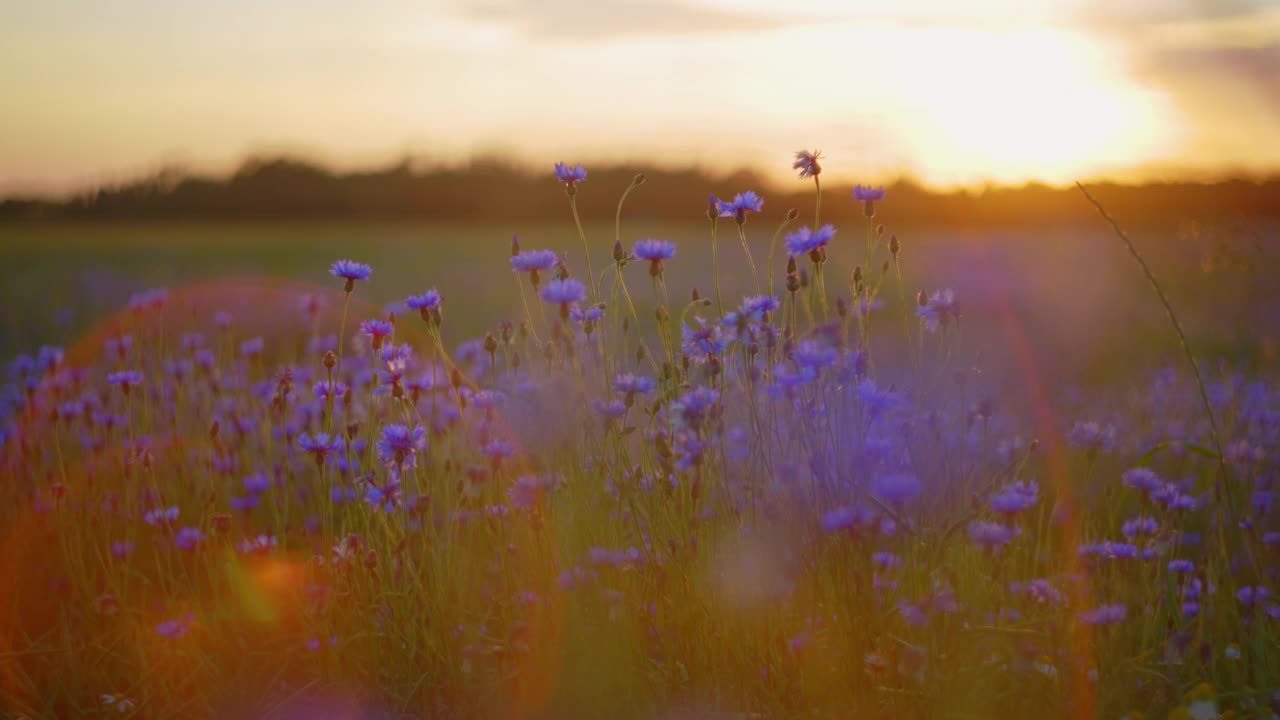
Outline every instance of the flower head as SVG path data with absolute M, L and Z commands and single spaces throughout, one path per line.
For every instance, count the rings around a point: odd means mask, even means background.
M 744 222 L 747 212 L 761 212 L 765 200 L 753 191 L 747 191 L 735 195 L 732 201 L 716 200 L 716 206 L 720 217 L 734 217 L 740 222 Z
M 795 160 L 793 163 L 793 169 L 799 171 L 799 177 L 802 179 L 809 177 L 816 177 L 820 174 L 822 169 L 818 161 L 821 157 L 821 152 L 817 150 L 811 151 L 804 150 L 795 152 Z
M 991 497 L 991 507 L 996 512 L 1007 515 L 1015 515 L 1028 509 L 1036 503 L 1038 494 L 1038 485 L 1033 482 L 1018 482 L 1005 488 Z
M 112 385 L 118 386 L 127 394 L 131 388 L 140 384 L 143 380 L 143 372 L 136 370 L 125 370 L 110 373 L 107 377 L 107 382 Z
M 363 333 L 371 338 L 373 349 L 379 349 L 382 345 L 383 341 L 394 333 L 394 325 L 388 321 L 377 319 L 372 319 L 361 322 L 360 328 Z
M 416 455 L 417 451 L 426 447 L 426 429 L 418 425 L 412 428 L 402 424 L 392 424 L 385 426 L 382 430 L 382 434 L 377 444 L 377 451 L 380 459 L 387 465 L 393 465 L 401 469 L 413 469 L 416 465 Z
M 1093 626 L 1105 626 L 1123 621 L 1127 616 L 1127 607 L 1122 604 L 1111 604 L 1101 606 L 1093 610 L 1080 614 L 1080 620 L 1083 624 Z
M 861 202 L 869 202 L 882 201 L 885 197 L 886 193 L 883 186 L 874 189 L 869 186 L 856 185 L 851 196 Z
M 636 241 L 632 251 L 635 258 L 650 261 L 650 274 L 655 277 L 662 274 L 663 262 L 673 257 L 676 251 L 674 244 L 668 241 L 652 239 Z
M 960 316 L 953 289 L 947 288 L 943 290 L 936 291 L 925 301 L 917 307 L 917 314 L 930 332 L 935 332 L 941 327 L 945 327 L 953 320 Z
M 536 278 L 539 271 L 548 271 L 554 268 L 558 260 L 557 254 L 550 250 L 532 250 L 520 252 L 509 259 L 514 272 L 530 272 Z
M 977 544 L 987 550 L 997 550 L 1010 542 L 1017 533 L 1014 529 L 1002 524 L 982 521 L 976 521 L 969 526 L 969 537 Z
M 330 274 L 339 278 L 345 279 L 345 291 L 349 293 L 354 289 L 355 280 L 367 280 L 372 271 L 370 266 L 366 264 L 344 259 L 336 261 L 330 266 Z
M 569 306 L 573 303 L 579 302 L 585 299 L 586 293 L 584 285 L 578 281 L 571 278 L 563 280 L 554 279 L 541 288 L 539 295 L 546 303 L 560 305 L 561 319 L 569 319 Z
M 914 474 L 906 473 L 898 473 L 896 474 L 882 475 L 875 478 L 872 483 L 872 494 L 881 500 L 896 505 L 901 505 L 917 497 L 922 491 L 921 481 Z
M 585 180 L 587 176 L 587 171 L 583 165 L 570 166 L 563 162 L 556 162 L 554 172 L 557 179 L 563 183 L 568 188 L 574 188 L 576 184 Z
M 433 288 L 421 294 L 409 296 L 405 301 L 405 305 L 408 309 L 423 311 L 431 311 L 436 309 L 440 306 L 442 299 L 441 295 L 437 290 Z
M 813 259 L 819 257 L 818 253 L 832 240 L 836 231 L 832 225 L 825 225 L 816 230 L 812 230 L 808 227 L 802 227 L 795 232 L 787 235 L 785 239 L 785 246 L 790 256 L 795 257 L 807 254 Z
M 323 432 L 318 432 L 313 435 L 304 433 L 299 436 L 298 441 L 301 448 L 305 451 L 313 455 L 318 466 L 323 464 L 329 453 L 341 447 L 340 439 Z

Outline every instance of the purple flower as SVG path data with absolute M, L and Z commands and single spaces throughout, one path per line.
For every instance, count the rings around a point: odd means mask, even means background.
M 1125 471 L 1122 476 L 1123 483 L 1128 487 L 1148 493 L 1152 493 L 1165 486 L 1164 481 L 1154 471 L 1144 467 L 1137 467 Z
M 112 543 L 112 554 L 117 558 L 123 559 L 134 553 L 135 545 L 131 540 L 119 540 Z
M 632 252 L 637 258 L 654 262 L 658 262 L 672 258 L 676 251 L 674 244 L 669 241 L 650 239 L 636 241 Z
M 191 616 L 185 618 L 166 621 L 161 623 L 156 626 L 156 632 L 160 635 L 164 637 L 176 639 L 185 636 L 191 628 Z
M 383 339 L 392 335 L 395 329 L 394 325 L 389 321 L 377 319 L 371 319 L 361 322 L 360 327 L 361 331 L 372 339 L 375 345 L 375 349 L 380 347 Z
M 720 393 L 714 389 L 699 386 L 679 398 L 671 407 L 675 418 L 681 426 L 697 432 L 702 426 L 703 422 L 714 414 L 718 409 Z
M 509 258 L 514 272 L 531 272 L 535 278 L 538 272 L 551 270 L 558 262 L 558 256 L 551 250 L 534 250 L 521 252 Z
M 705 363 L 713 356 L 720 355 L 728 346 L 729 342 L 724 336 L 720 325 L 716 324 L 707 325 L 701 317 L 695 317 L 696 327 L 686 324 L 682 324 L 682 353 L 695 363 Z
M 554 171 L 555 177 L 560 181 L 568 188 L 574 188 L 576 184 L 585 180 L 587 176 L 587 171 L 583 165 L 579 164 L 572 167 L 563 162 L 556 162 Z
M 802 227 L 795 232 L 787 235 L 785 239 L 785 246 L 790 256 L 794 257 L 809 254 L 811 259 L 815 259 L 826 245 L 832 240 L 836 231 L 834 226 L 827 224 L 816 230 L 812 230 L 808 227 Z
M 413 469 L 416 465 L 416 455 L 417 451 L 426 447 L 426 429 L 418 425 L 412 428 L 402 424 L 392 424 L 384 427 L 380 438 L 377 444 L 377 451 L 380 459 L 386 464 L 395 466 L 401 469 Z
M 864 519 L 864 514 L 852 507 L 841 507 L 824 514 L 821 523 L 825 532 L 851 531 L 861 524 Z
M 251 358 L 261 356 L 265 347 L 265 339 L 259 336 L 243 341 L 240 346 L 240 355 Z
M 245 490 L 254 495 L 265 493 L 270 488 L 271 480 L 269 476 L 263 473 L 255 473 L 244 478 L 243 483 Z
M 606 402 L 598 398 L 593 401 L 593 409 L 603 420 L 618 420 L 625 416 L 627 411 L 627 407 L 625 403 L 617 400 Z
M 1105 626 L 1123 621 L 1127 616 L 1127 608 L 1122 604 L 1111 604 L 1101 606 L 1093 610 L 1080 614 L 1080 621 L 1086 625 L 1093 626 Z
M 1134 544 L 1109 541 L 1104 541 L 1100 543 L 1082 545 L 1078 550 L 1078 555 L 1085 557 L 1096 557 L 1109 560 L 1118 559 L 1135 559 L 1139 557 L 1139 550 Z
M 337 381 L 321 381 L 313 384 L 313 392 L 317 398 L 323 401 L 327 401 L 331 398 L 336 399 L 344 397 L 348 393 L 348 388 L 344 383 Z
M 917 314 L 930 332 L 936 332 L 941 327 L 947 326 L 951 320 L 959 318 L 959 313 L 953 290 L 949 288 L 933 293 L 924 304 L 917 307 Z
M 747 191 L 735 195 L 732 201 L 726 201 L 716 200 L 716 206 L 720 217 L 735 217 L 740 222 L 745 221 L 746 212 L 760 212 L 763 207 L 764 200 L 753 191 Z
M 178 506 L 172 506 L 168 508 L 155 508 L 144 514 L 144 522 L 150 525 L 158 527 L 164 527 L 172 524 L 179 517 L 179 510 Z
M 353 290 L 355 281 L 368 279 L 372 272 L 369 265 L 349 260 L 337 260 L 330 266 L 330 274 L 346 280 L 345 289 L 348 293 Z
M 654 392 L 656 386 L 654 381 L 650 378 L 629 373 L 620 375 L 615 378 L 613 386 L 615 391 L 621 394 L 631 396 L 638 395 L 648 395 Z
M 1188 559 L 1176 559 L 1170 561 L 1167 566 L 1168 572 L 1177 573 L 1188 574 L 1194 571 L 1194 562 Z
M 299 436 L 298 441 L 301 448 L 314 456 L 317 466 L 323 465 L 327 455 L 341 447 L 341 440 L 337 437 L 333 437 L 323 432 L 318 432 L 313 435 L 304 433 Z
M 1125 522 L 1122 527 L 1122 534 L 1127 538 L 1133 538 L 1145 535 L 1153 535 L 1158 531 L 1159 527 L 1158 523 L 1154 518 L 1148 517 L 1138 517 Z
M 176 534 L 174 538 L 175 545 L 181 550 L 189 552 L 194 550 L 204 538 L 203 534 L 198 528 L 192 527 L 182 527 Z
M 1054 605 L 1061 605 L 1064 599 L 1062 594 L 1047 580 L 1043 579 L 1036 579 L 1027 583 L 1026 588 L 1026 593 L 1039 603 Z
M 138 385 L 142 382 L 144 377 L 142 372 L 137 370 L 124 370 L 110 373 L 107 377 L 107 383 L 118 386 L 127 394 L 131 388 Z
M 550 304 L 561 305 L 563 316 L 567 317 L 567 309 L 569 304 L 584 300 L 586 295 L 584 284 L 574 279 L 555 279 L 547 283 L 541 290 L 539 294 L 544 301 Z
M 869 186 L 856 185 L 851 196 L 858 201 L 863 202 L 873 202 L 882 201 L 887 195 L 883 186 L 874 189 Z
M 1006 515 L 1015 515 L 1032 507 L 1037 502 L 1038 492 L 1038 485 L 1033 482 L 1019 482 L 1005 488 L 991 498 L 991 506 L 993 511 Z
M 817 150 L 811 151 L 803 150 L 795 153 L 795 160 L 793 163 L 793 169 L 799 171 L 799 177 L 802 179 L 809 177 L 817 177 L 821 172 L 821 167 L 818 161 L 821 157 L 821 152 Z
M 1109 425 L 1104 427 L 1098 422 L 1088 421 L 1090 422 L 1076 422 L 1069 434 L 1069 439 L 1073 445 L 1091 452 L 1102 450 L 1111 451 L 1115 446 L 1115 428 Z
M 969 533 L 971 540 L 986 550 L 992 551 L 997 550 L 1006 545 L 1012 540 L 1016 533 L 1015 529 L 1002 524 L 984 521 L 974 521 L 969 527 Z
M 901 505 L 917 497 L 922 492 L 922 484 L 914 474 L 904 473 L 881 475 L 875 478 L 872 483 L 872 494 L 883 501 L 896 505 Z
M 1240 604 L 1246 607 L 1251 607 L 1257 604 L 1261 604 L 1267 600 L 1271 594 L 1268 588 L 1261 586 L 1245 586 L 1238 589 L 1236 593 L 1236 597 Z
M 437 290 L 433 288 L 421 294 L 409 296 L 405 301 L 406 307 L 413 310 L 417 310 L 421 312 L 428 312 L 436 310 L 440 306 L 442 299 L 441 295 Z

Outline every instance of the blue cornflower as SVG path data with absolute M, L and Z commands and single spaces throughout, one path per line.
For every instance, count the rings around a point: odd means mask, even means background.
M 790 256 L 795 257 L 808 254 L 811 260 L 819 263 L 824 257 L 824 248 L 833 238 L 836 231 L 834 226 L 827 224 L 816 230 L 812 230 L 807 226 L 787 235 L 785 239 L 785 246 Z
M 627 411 L 627 406 L 624 402 L 616 400 L 607 402 L 598 398 L 593 401 L 593 408 L 597 415 L 607 421 L 618 420 L 624 417 Z
M 800 368 L 811 368 L 816 371 L 832 366 L 839 360 L 839 353 L 836 349 L 816 340 L 808 339 L 800 342 L 793 352 L 791 358 Z
M 699 386 L 678 399 L 672 406 L 677 421 L 686 428 L 697 432 L 702 426 L 704 421 L 710 417 L 717 411 L 721 393 L 713 389 Z
M 1263 586 L 1245 586 L 1238 589 L 1236 593 L 1236 597 L 1240 604 L 1246 607 L 1250 607 L 1264 602 L 1269 598 L 1271 594 L 1269 589 Z
M 345 292 L 350 293 L 354 288 L 355 280 L 367 280 L 372 271 L 369 265 L 349 260 L 337 260 L 330 266 L 330 274 L 336 277 L 345 279 Z
M 1122 533 L 1125 537 L 1130 539 L 1146 535 L 1153 535 L 1158 531 L 1159 527 L 1158 523 L 1154 518 L 1142 516 L 1132 519 L 1122 524 Z
M 142 382 L 144 377 L 142 372 L 137 370 L 124 370 L 110 373 L 107 377 L 108 384 L 119 386 L 125 394 L 128 394 L 132 387 L 138 385 Z
M 184 636 L 190 631 L 192 620 L 191 616 L 187 616 L 186 618 L 166 621 L 161 623 L 156 626 L 156 632 L 160 635 L 164 637 L 176 639 Z
M 1137 467 L 1125 471 L 1122 476 L 1122 481 L 1127 486 L 1151 494 L 1165 486 L 1164 480 L 1151 469 L 1144 467 Z
M 914 474 L 906 473 L 882 475 L 875 478 L 872 483 L 872 494 L 879 499 L 894 505 L 902 505 L 918 496 L 922 490 L 921 482 Z
M 360 328 L 363 333 L 370 337 L 372 346 L 375 350 L 380 349 L 385 339 L 393 334 L 395 329 L 394 325 L 390 321 L 376 319 L 372 319 L 361 322 Z
M 1187 559 L 1177 559 L 1169 561 L 1167 568 L 1169 572 L 1174 573 L 1188 574 L 1194 571 L 1194 561 Z
M 260 336 L 244 340 L 240 346 L 240 353 L 243 357 L 250 358 L 255 358 L 261 356 L 265 348 L 265 340 Z
M 674 244 L 668 241 L 652 239 L 646 239 L 635 242 L 632 252 L 636 258 L 650 262 L 650 275 L 656 277 L 661 275 L 663 270 L 663 262 L 673 257 L 676 251 Z
M 1102 626 L 1117 623 L 1127 619 L 1127 607 L 1122 604 L 1111 604 L 1101 606 L 1093 610 L 1080 614 L 1080 620 L 1083 624 L 1093 626 Z
M 313 385 L 313 392 L 319 400 L 326 401 L 332 398 L 336 400 L 343 397 L 348 393 L 348 389 L 346 385 L 339 381 L 319 381 Z
M 983 521 L 974 521 L 969 528 L 970 539 L 986 550 L 995 551 L 1008 544 L 1016 534 L 1015 529 L 1002 524 Z
M 301 448 L 314 456 L 317 466 L 322 465 L 329 453 L 341 448 L 341 440 L 337 437 L 331 437 L 328 433 L 318 432 L 313 435 L 304 433 L 299 436 L 298 441 Z
M 437 310 L 441 304 L 442 300 L 441 294 L 434 288 L 419 295 L 413 295 L 408 297 L 405 301 L 406 307 L 413 310 L 418 310 L 424 314 L 431 311 Z
M 822 169 L 818 161 L 821 157 L 821 152 L 817 150 L 811 151 L 803 150 L 795 152 L 795 160 L 793 163 L 793 169 L 798 170 L 800 179 L 811 177 L 816 177 L 820 174 Z
M 150 510 L 144 514 L 144 522 L 152 526 L 163 527 L 170 525 L 175 522 L 179 515 L 179 506 L 172 506 L 167 508 L 157 508 Z
M 583 165 L 579 164 L 572 167 L 563 162 L 556 162 L 554 172 L 557 179 L 565 185 L 567 189 L 574 189 L 577 183 L 585 181 L 587 177 L 587 171 Z
M 780 306 L 778 299 L 767 295 L 745 296 L 738 311 L 739 316 L 744 318 L 751 322 L 763 322 L 769 313 L 776 311 Z
M 534 250 L 521 252 L 509 258 L 514 272 L 530 272 L 530 281 L 536 288 L 540 283 L 539 273 L 553 269 L 559 260 L 556 254 L 550 250 Z
M 1047 579 L 1036 579 L 1027 583 L 1025 590 L 1033 599 L 1040 603 L 1055 605 L 1061 605 L 1064 600 L 1063 596 Z
M 584 285 L 580 282 L 571 278 L 562 280 L 556 279 L 549 282 L 541 289 L 539 295 L 546 303 L 559 305 L 561 318 L 565 320 L 569 319 L 569 306 L 584 299 L 586 294 Z
M 740 223 L 745 222 L 746 212 L 761 212 L 764 201 L 755 191 L 747 191 L 735 195 L 732 201 L 726 201 L 716 200 L 716 204 L 720 217 L 734 217 Z
M 413 469 L 416 465 L 416 455 L 417 451 L 426 447 L 426 433 L 425 428 L 418 426 L 411 428 L 403 424 L 392 424 L 385 426 L 382 430 L 382 435 L 377 444 L 377 450 L 379 457 L 384 463 L 395 466 L 400 469 Z
M 644 395 L 648 395 L 655 391 L 656 383 L 650 378 L 629 373 L 620 375 L 615 378 L 613 387 L 615 391 L 626 396 L 632 397 L 637 394 Z
M 570 317 L 578 324 L 586 325 L 586 332 L 590 333 L 594 324 L 599 322 L 603 319 L 604 311 L 602 305 L 594 305 L 588 306 L 585 310 L 576 304 L 570 307 Z
M 1083 557 L 1096 557 L 1104 559 L 1135 559 L 1139 557 L 1139 550 L 1134 544 L 1110 541 L 1104 541 L 1099 543 L 1082 545 L 1078 550 L 1078 554 Z
M 686 324 L 682 324 L 682 354 L 695 363 L 705 363 L 712 357 L 720 354 L 728 347 L 728 340 L 724 337 L 720 324 L 707 324 L 703 318 L 694 317 L 697 327 Z
M 857 200 L 863 202 L 869 202 L 882 201 L 885 197 L 886 193 L 883 186 L 874 189 L 869 186 L 856 185 L 851 196 Z
M 366 491 L 365 501 L 376 510 L 391 512 L 399 506 L 403 493 L 402 484 L 398 472 L 393 469 L 387 481 L 381 487 L 370 482 Z
M 256 473 L 243 478 L 243 484 L 246 490 L 250 493 L 256 495 L 264 493 L 270 488 L 271 482 L 271 478 L 267 475 L 263 473 Z
M 193 527 L 182 527 L 176 534 L 174 538 L 175 545 L 181 550 L 189 552 L 194 550 L 204 538 L 204 534 L 197 528 Z
M 852 507 L 841 507 L 824 514 L 821 523 L 823 530 L 829 532 L 852 531 L 867 520 L 866 514 Z
M 1071 443 L 1076 446 L 1090 452 L 1097 452 L 1101 450 L 1109 451 L 1115 448 L 1115 428 L 1109 425 L 1105 426 L 1093 421 L 1075 423 L 1068 436 Z
M 945 327 L 954 319 L 959 319 L 958 305 L 955 299 L 954 290 L 947 288 L 943 290 L 934 292 L 929 298 L 917 307 L 917 314 L 930 332 L 936 332 L 940 327 Z
M 882 201 L 885 197 L 885 191 L 883 186 L 874 189 L 869 186 L 865 187 L 858 185 L 853 190 L 852 197 L 864 204 L 864 213 L 867 218 L 872 218 L 875 214 L 875 202 Z
M 1038 495 L 1038 485 L 1033 482 L 1019 482 L 1005 488 L 991 498 L 991 507 L 995 512 L 1011 516 L 1023 512 L 1036 504 Z

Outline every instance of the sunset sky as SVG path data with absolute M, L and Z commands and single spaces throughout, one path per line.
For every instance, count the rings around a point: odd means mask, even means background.
M 249 153 L 288 151 L 344 168 L 375 166 L 406 154 L 452 163 L 476 153 L 505 153 L 529 163 L 620 160 L 727 169 L 749 165 L 784 179 L 794 149 L 821 147 L 834 175 L 876 181 L 908 174 L 935 186 L 1108 176 L 1128 180 L 1280 171 L 1280 1 L 904 0 L 898 2 L 722 0 L 226 0 L 200 3 L 169 0 L 0 0 L 0 193 L 58 193 L 133 178 L 170 164 L 224 173 Z

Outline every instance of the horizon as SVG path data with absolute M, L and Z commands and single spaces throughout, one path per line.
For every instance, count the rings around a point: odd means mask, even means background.
M 961 8 L 924 0 L 894 6 L 809 0 L 781 14 L 758 0 L 668 0 L 656 4 L 617 0 L 584 9 L 567 2 L 433 0 L 422 6 L 387 0 L 366 8 L 281 1 L 262 8 L 241 0 L 215 12 L 146 0 L 122 10 L 76 0 L 62 5 L 0 8 L 0 65 L 13 71 L 12 110 L 0 119 L 0 196 L 56 197 L 135 180 L 178 164 L 198 174 L 228 175 L 246 158 L 272 154 L 303 158 L 340 172 L 381 166 L 407 155 L 450 166 L 497 154 L 529 169 L 564 161 L 614 165 L 644 157 L 646 165 L 724 173 L 747 167 L 778 187 L 792 180 L 789 151 L 823 149 L 838 182 L 886 183 L 904 177 L 936 190 L 1104 179 L 1126 183 L 1272 175 L 1280 171 L 1280 89 L 1273 69 L 1280 60 L 1280 9 L 1261 2 L 1139 2 L 1118 10 L 1092 0 L 1057 0 L 1028 7 L 1002 0 L 979 0 Z

